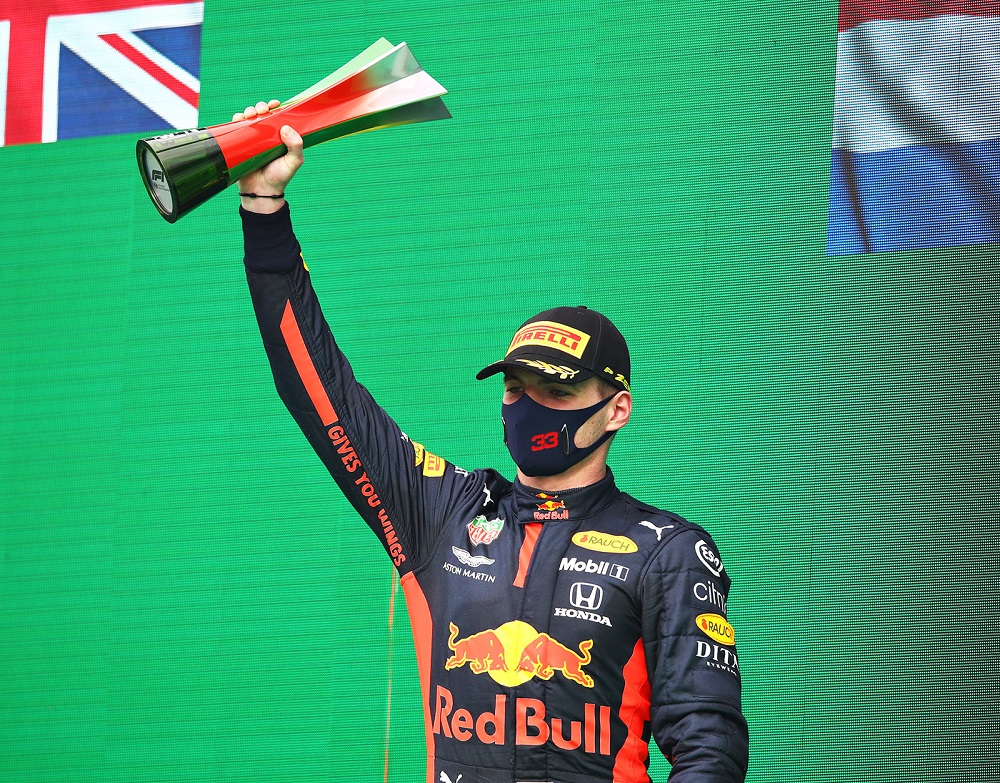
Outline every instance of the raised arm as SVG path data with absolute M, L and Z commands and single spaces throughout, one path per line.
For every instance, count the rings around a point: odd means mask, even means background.
M 240 192 L 257 194 L 241 197 L 246 271 L 254 307 L 278 394 L 349 501 L 380 539 L 401 574 L 418 567 L 429 552 L 451 505 L 481 493 L 483 480 L 478 474 L 457 469 L 410 440 L 355 378 L 351 366 L 336 343 L 319 304 L 292 227 L 289 205 L 281 196 L 303 161 L 301 136 L 286 125 L 280 135 L 289 152 L 239 181 Z M 276 106 L 277 102 L 250 107 L 234 119 L 249 118 Z

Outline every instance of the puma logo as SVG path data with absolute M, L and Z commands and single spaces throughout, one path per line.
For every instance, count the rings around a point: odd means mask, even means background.
M 644 526 L 656 531 L 657 537 L 657 541 L 661 540 L 662 531 L 674 528 L 674 525 L 669 525 L 661 527 L 657 527 L 647 520 L 644 520 L 639 523 L 640 526 Z

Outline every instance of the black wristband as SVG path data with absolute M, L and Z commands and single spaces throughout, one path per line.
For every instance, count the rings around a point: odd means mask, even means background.
M 249 192 L 240 192 L 239 196 L 243 197 L 256 198 L 281 199 L 285 197 L 284 193 L 273 195 L 258 194 Z

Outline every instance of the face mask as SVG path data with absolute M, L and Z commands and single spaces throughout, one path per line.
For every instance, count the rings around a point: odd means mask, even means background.
M 612 432 L 606 432 L 593 445 L 580 449 L 574 445 L 574 438 L 581 426 L 612 399 L 613 395 L 585 409 L 567 410 L 549 408 L 533 400 L 525 392 L 515 403 L 502 405 L 505 441 L 515 463 L 526 476 L 543 477 L 561 474 L 587 457 L 611 437 Z

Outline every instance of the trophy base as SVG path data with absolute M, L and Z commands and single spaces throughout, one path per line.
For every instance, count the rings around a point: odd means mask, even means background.
M 170 223 L 176 222 L 179 218 L 216 194 L 226 189 L 231 181 L 223 153 L 214 136 L 204 128 L 166 134 L 137 142 L 136 153 L 142 178 L 149 196 L 162 216 Z

